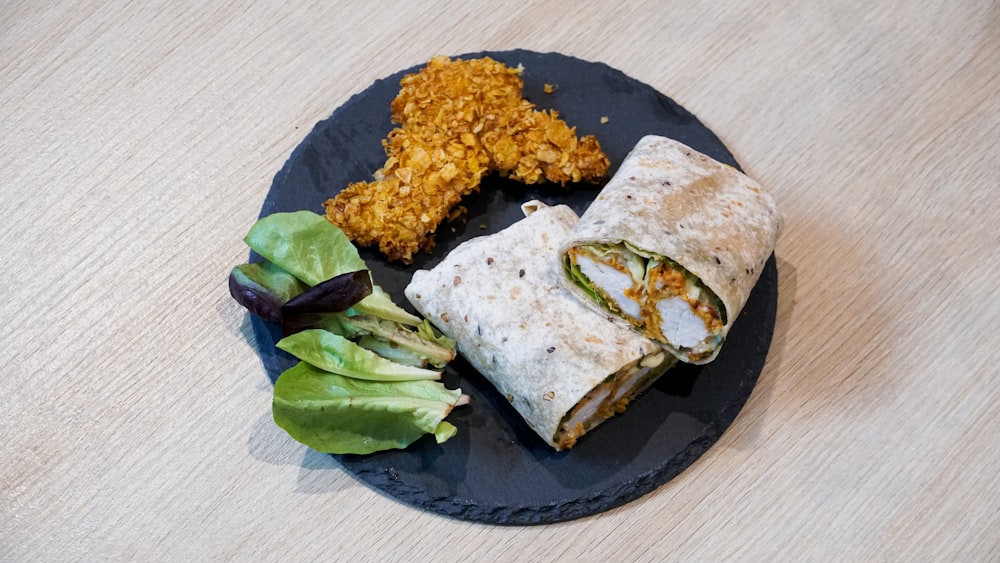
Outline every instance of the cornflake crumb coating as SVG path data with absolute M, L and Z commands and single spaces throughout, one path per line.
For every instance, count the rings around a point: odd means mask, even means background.
M 606 174 L 610 163 L 594 136 L 579 137 L 554 111 L 541 111 L 522 97 L 521 68 L 511 68 L 489 58 L 466 60 L 437 56 L 418 72 L 401 79 L 401 90 L 391 105 L 392 121 L 399 124 L 382 143 L 388 157 L 371 182 L 354 182 L 325 204 L 327 220 L 343 229 L 352 240 L 363 246 L 376 244 L 389 260 L 411 263 L 415 253 L 432 249 L 434 232 L 443 219 L 455 220 L 463 209 L 453 210 L 463 196 L 478 190 L 482 177 L 492 172 L 529 184 L 545 181 L 561 183 L 598 180 Z

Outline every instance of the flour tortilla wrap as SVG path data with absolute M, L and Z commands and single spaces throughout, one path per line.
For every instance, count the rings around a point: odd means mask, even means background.
M 508 399 L 532 429 L 557 451 L 572 447 L 579 437 L 619 411 L 675 362 L 658 344 L 586 307 L 560 285 L 556 251 L 578 218 L 568 206 L 548 207 L 534 200 L 521 207 L 528 217 L 495 234 L 472 239 L 459 246 L 431 271 L 417 271 L 405 291 L 406 298 L 443 333 L 457 342 L 458 351 Z
M 774 200 L 755 180 L 676 141 L 664 137 L 646 136 L 640 140 L 559 248 L 563 284 L 583 300 L 602 311 L 609 312 L 658 342 L 684 362 L 703 364 L 714 359 L 774 249 L 781 221 Z

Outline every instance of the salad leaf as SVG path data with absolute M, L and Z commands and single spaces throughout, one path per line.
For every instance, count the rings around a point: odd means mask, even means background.
M 415 326 L 421 324 L 421 319 L 398 306 L 391 298 L 381 287 L 376 285 L 372 289 L 372 294 L 359 302 L 353 307 L 357 312 L 378 317 L 384 319 L 394 321 L 404 325 Z
M 455 358 L 456 343 L 445 336 L 437 336 L 428 320 L 424 320 L 415 332 L 395 322 L 364 315 L 341 318 L 338 330 L 352 331 L 356 335 L 362 335 L 363 341 L 359 340 L 360 344 L 387 358 L 411 365 L 422 366 L 428 363 L 436 367 L 442 367 Z M 332 331 L 347 337 L 352 337 L 335 329 Z
M 308 329 L 283 338 L 275 346 L 310 364 L 328 372 L 364 380 L 381 381 L 405 381 L 425 379 L 440 379 L 440 372 L 395 363 L 376 354 L 335 333 L 320 329 Z
M 229 289 L 232 296 L 238 303 L 253 313 L 268 321 L 281 322 L 281 307 L 292 298 L 306 291 L 309 288 L 293 276 L 270 262 L 261 263 L 243 264 L 232 269 L 229 278 Z
M 318 451 L 341 454 L 366 454 L 381 450 L 404 448 L 425 434 L 432 433 L 439 444 L 454 435 L 454 426 L 444 420 L 454 406 L 468 401 L 460 390 L 450 390 L 438 382 L 424 380 L 388 383 L 359 380 L 325 372 L 305 362 L 299 363 L 282 374 L 275 383 L 272 412 L 276 424 L 298 441 Z
M 251 249 L 308 285 L 313 286 L 344 273 L 367 269 L 356 248 L 342 231 L 321 216 L 310 211 L 303 210 L 294 212 L 276 213 L 260 218 L 250 230 L 244 240 Z
M 307 329 L 322 329 L 346 338 L 383 357 L 399 363 L 420 367 L 431 365 L 437 368 L 442 368 L 456 357 L 456 345 L 454 341 L 444 336 L 436 335 L 427 320 L 423 321 L 416 331 L 409 327 L 396 322 L 382 319 L 373 316 L 356 314 L 349 317 L 347 313 L 325 314 L 308 314 L 298 315 L 282 324 L 283 334 L 288 336 Z
M 372 293 L 372 286 L 370 273 L 366 270 L 359 271 L 342 274 L 320 283 L 290 299 L 282 306 L 281 311 L 283 317 L 300 313 L 321 313 L 345 311 Z
M 446 421 L 441 421 L 434 432 L 436 441 L 439 444 L 443 443 L 452 437 L 457 433 L 457 427 Z
M 436 331 L 428 319 L 424 319 L 417 329 L 417 334 L 423 339 L 443 347 L 450 348 L 453 352 L 456 347 L 456 341 Z
M 362 328 L 358 326 L 344 313 L 308 313 L 299 315 L 282 323 L 282 334 L 286 337 L 305 330 L 314 329 L 322 329 L 355 342 L 360 342 L 360 338 L 367 334 Z
M 387 359 L 400 364 L 418 367 L 425 367 L 428 363 L 426 360 L 421 358 L 407 348 L 402 347 L 395 343 L 373 336 L 367 334 L 360 337 L 356 342 L 364 348 L 370 350 L 380 356 Z
M 266 320 L 282 324 L 284 335 L 306 328 L 321 327 L 329 321 L 325 318 L 327 312 L 343 312 L 371 293 L 371 274 L 366 270 L 342 274 L 311 288 L 274 264 L 266 261 L 259 263 L 243 264 L 234 268 L 230 273 L 229 282 L 230 293 L 236 301 L 253 313 Z

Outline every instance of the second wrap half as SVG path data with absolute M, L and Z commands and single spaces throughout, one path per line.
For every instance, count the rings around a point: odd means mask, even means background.
M 781 221 L 773 198 L 754 180 L 734 169 L 667 137 L 643 136 L 569 234 L 559 250 L 564 285 L 584 301 L 599 310 L 610 312 L 662 345 L 683 361 L 702 365 L 714 359 L 774 249 Z

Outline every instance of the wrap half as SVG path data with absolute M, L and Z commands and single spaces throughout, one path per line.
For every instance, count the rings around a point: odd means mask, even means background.
M 676 361 L 656 343 L 588 308 L 561 286 L 556 251 L 578 219 L 571 208 L 532 201 L 522 205 L 526 218 L 495 234 L 473 239 L 461 244 L 433 269 L 417 271 L 405 291 L 408 301 L 446 335 L 457 342 L 458 351 L 505 396 L 533 430 L 555 450 L 570 449 L 582 435 L 610 417 L 625 410 L 628 403 L 667 370 Z
M 718 162 L 676 141 L 661 136 L 643 136 L 564 241 L 559 250 L 564 285 L 596 309 L 610 313 L 660 343 L 680 360 L 701 365 L 715 358 L 729 330 L 742 309 L 776 243 L 781 221 L 774 200 L 757 182 L 732 167 Z

